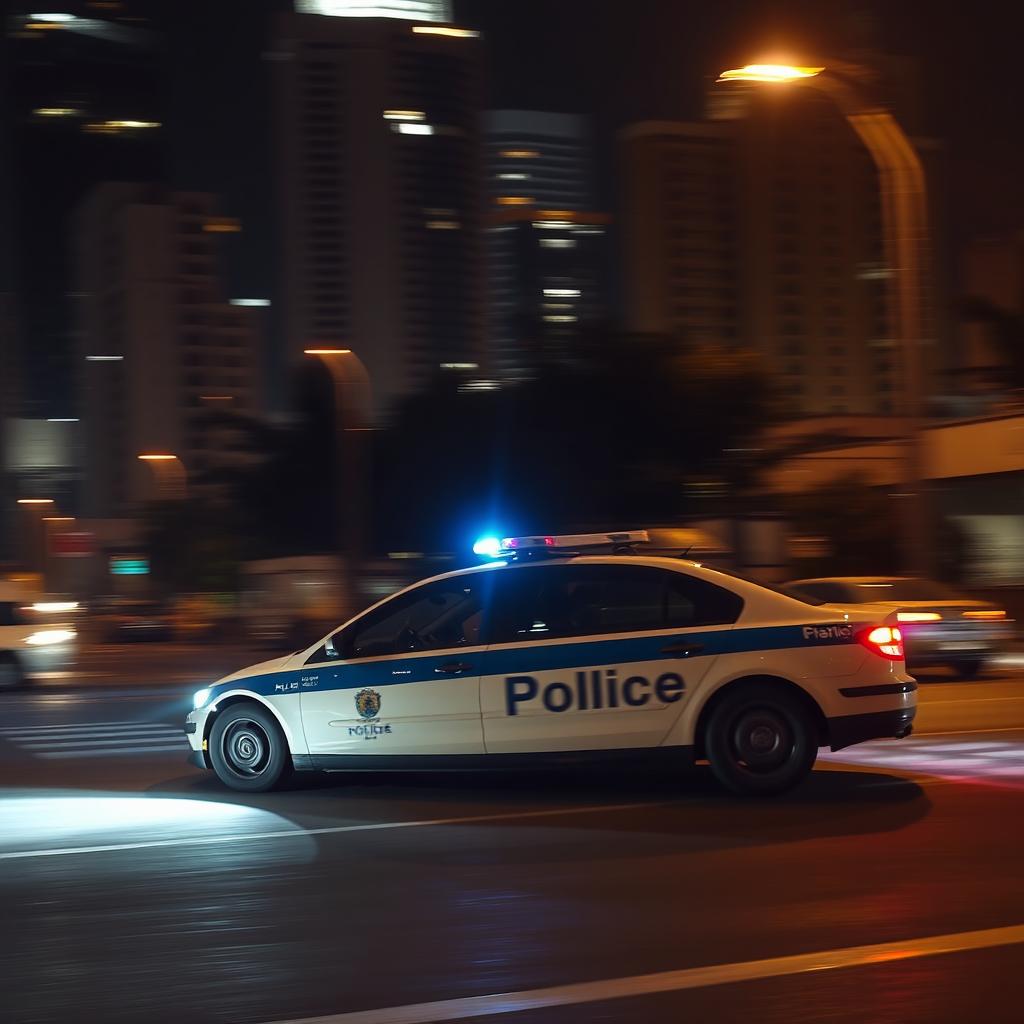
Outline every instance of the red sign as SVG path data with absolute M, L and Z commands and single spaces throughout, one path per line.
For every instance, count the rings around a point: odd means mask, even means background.
M 96 538 L 93 532 L 63 532 L 51 534 L 49 540 L 50 554 L 55 557 L 90 557 L 96 553 Z

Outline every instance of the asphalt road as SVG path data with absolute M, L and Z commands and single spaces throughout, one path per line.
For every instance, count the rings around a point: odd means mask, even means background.
M 0 1021 L 280 1022 L 322 1017 L 341 1024 L 493 1018 L 506 1022 L 679 1021 L 1021 1021 L 1020 972 L 1024 959 L 1024 671 L 1015 660 L 977 684 L 954 683 L 939 671 L 925 675 L 916 736 L 823 756 L 812 779 L 795 793 L 770 802 L 743 802 L 722 795 L 703 768 L 676 779 L 644 771 L 533 775 L 324 776 L 282 793 L 240 797 L 186 764 L 180 720 L 205 665 L 247 658 L 234 651 L 171 653 L 152 649 L 96 654 L 88 676 L 52 680 L 30 691 L 0 697 Z M 107 654 L 126 667 L 120 676 L 101 667 Z

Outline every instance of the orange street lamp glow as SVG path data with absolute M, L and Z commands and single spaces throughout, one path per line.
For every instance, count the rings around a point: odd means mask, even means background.
M 336 348 L 317 348 L 304 350 L 304 355 L 315 356 L 338 355 L 346 355 L 351 354 L 352 349 Z
M 76 521 L 74 516 L 49 516 L 47 517 L 43 517 L 43 522 L 72 522 Z
M 54 504 L 54 499 L 44 498 L 23 498 L 17 500 L 17 503 L 23 505 L 50 505 Z
M 808 67 L 772 64 L 751 64 L 738 69 L 723 71 L 717 81 L 722 82 L 738 81 L 780 83 L 800 80 L 817 76 L 824 71 L 825 67 Z
M 144 461 L 176 461 L 179 457 L 173 454 L 149 453 L 144 454 L 138 454 L 137 459 Z

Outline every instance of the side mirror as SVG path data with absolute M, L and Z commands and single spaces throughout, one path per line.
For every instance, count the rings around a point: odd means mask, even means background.
M 325 653 L 327 658 L 337 658 L 340 656 L 334 644 L 334 637 L 329 637 L 325 643 Z

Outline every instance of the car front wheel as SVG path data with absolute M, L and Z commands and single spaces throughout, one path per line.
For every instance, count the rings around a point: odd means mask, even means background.
M 769 796 L 787 791 L 803 780 L 811 771 L 817 755 L 817 737 L 814 723 L 799 697 L 769 683 L 751 683 L 741 685 L 727 693 L 710 715 L 704 737 L 704 748 L 713 773 L 720 783 L 734 793 L 744 796 Z
M 249 792 L 263 792 L 278 786 L 290 772 L 292 765 L 285 737 L 273 714 L 253 701 L 231 706 L 216 716 L 211 728 L 208 749 L 213 768 L 220 780 L 232 789 Z

